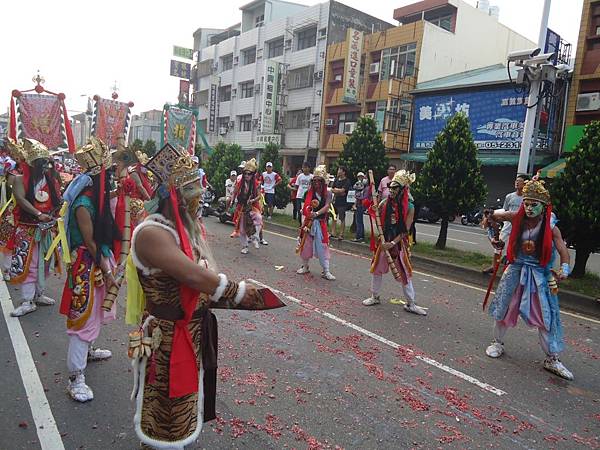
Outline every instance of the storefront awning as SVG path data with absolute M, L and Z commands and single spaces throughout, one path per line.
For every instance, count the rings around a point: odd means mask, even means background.
M 518 166 L 519 154 L 507 155 L 497 155 L 479 154 L 478 157 L 483 166 Z M 423 152 L 412 152 L 401 155 L 401 159 L 403 160 L 419 162 L 425 162 L 427 158 L 427 153 Z M 551 155 L 536 155 L 536 165 L 546 164 L 553 159 Z
M 541 178 L 553 178 L 557 176 L 563 172 L 566 165 L 566 161 L 565 158 L 561 158 L 541 169 L 540 174 Z

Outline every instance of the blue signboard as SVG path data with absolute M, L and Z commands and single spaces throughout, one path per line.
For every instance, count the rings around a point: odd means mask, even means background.
M 476 145 L 480 151 L 500 151 L 519 152 L 526 114 L 527 94 L 518 94 L 513 87 L 497 89 L 448 91 L 444 94 L 426 95 L 416 95 L 414 103 L 413 150 L 426 150 L 431 149 L 437 135 L 445 125 L 448 118 L 458 112 L 462 112 L 468 116 L 471 124 L 471 130 Z M 541 143 L 540 147 L 545 147 L 547 143 Z

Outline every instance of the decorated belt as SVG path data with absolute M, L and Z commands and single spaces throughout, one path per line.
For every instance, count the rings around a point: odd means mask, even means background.
M 171 321 L 176 321 L 180 320 L 184 318 L 184 312 L 180 307 L 171 305 L 163 304 L 156 304 L 148 302 L 147 307 L 148 312 L 157 319 Z M 198 309 L 193 312 L 192 319 L 197 319 L 201 317 L 202 313 L 202 309 Z

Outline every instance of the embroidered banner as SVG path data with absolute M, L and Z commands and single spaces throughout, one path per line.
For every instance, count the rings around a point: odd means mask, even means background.
M 23 93 L 17 99 L 17 103 L 19 126 L 19 138 L 29 138 L 34 139 L 42 143 L 49 149 L 54 149 L 62 147 L 67 147 L 66 136 L 63 126 L 63 118 L 60 98 L 54 95 L 32 94 L 27 94 Z
M 130 109 L 131 103 L 125 103 L 110 99 L 105 99 L 95 96 L 95 104 L 93 112 L 91 134 L 97 137 L 107 144 L 111 148 L 117 148 L 117 139 L 121 137 L 126 138 L 130 121 Z
M 165 106 L 163 118 L 163 145 L 168 143 L 176 148 L 180 146 L 186 149 L 193 154 L 196 140 L 196 117 L 193 111 L 172 106 Z

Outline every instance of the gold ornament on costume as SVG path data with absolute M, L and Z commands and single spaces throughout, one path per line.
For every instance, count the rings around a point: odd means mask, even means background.
M 138 163 L 139 159 L 136 152 L 124 145 L 125 143 L 124 138 L 120 137 L 117 142 L 117 150 L 114 152 L 112 157 L 114 162 L 120 162 L 123 166 L 128 167 Z
M 544 181 L 538 179 L 535 176 L 534 178 L 525 182 L 523 189 L 523 195 L 522 193 L 523 200 L 533 200 L 538 201 L 547 205 L 551 203 L 550 192 L 544 187 Z
M 138 150 L 138 151 L 135 152 L 137 158 L 140 163 L 145 165 L 146 164 L 147 164 L 149 160 L 148 156 L 144 153 Z
M 243 170 L 246 171 L 252 172 L 256 172 L 257 168 L 256 158 L 252 158 L 245 163 Z
M 319 165 L 314 169 L 313 174 L 314 177 L 318 177 L 322 178 L 327 181 L 329 178 L 329 174 L 327 173 L 327 169 L 325 165 Z
M 16 162 L 21 163 L 25 161 L 25 155 L 22 143 L 21 143 L 10 138 L 7 138 L 7 147 L 10 155 Z
M 401 169 L 396 172 L 393 177 L 390 183 L 390 186 L 394 185 L 398 185 L 403 187 L 406 186 L 410 186 L 415 181 L 416 177 L 415 173 L 411 173 L 407 170 Z
M 93 136 L 89 140 L 87 144 L 79 148 L 74 155 L 74 157 L 83 170 L 83 171 L 92 176 L 99 174 L 104 169 L 109 168 L 112 164 L 112 160 L 109 148 L 99 139 Z
M 34 161 L 43 158 L 50 159 L 50 154 L 46 146 L 38 141 L 33 139 L 25 138 L 23 141 L 23 152 L 26 163 L 31 166 Z
M 151 158 L 145 166 L 150 171 L 155 175 L 159 183 L 171 187 L 180 188 L 188 184 L 199 180 L 200 178 L 198 170 L 190 155 L 186 152 L 181 152 L 177 150 L 169 144 L 167 144 Z
M 130 201 L 130 210 L 131 218 L 135 220 L 139 220 L 143 218 L 144 208 L 144 202 L 140 199 L 135 199 L 131 198 Z

